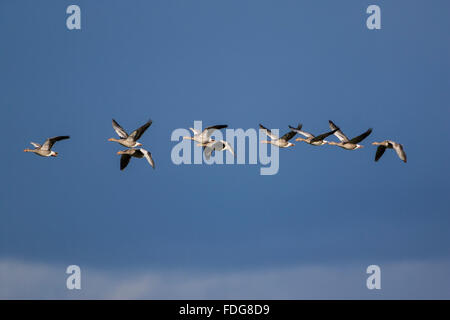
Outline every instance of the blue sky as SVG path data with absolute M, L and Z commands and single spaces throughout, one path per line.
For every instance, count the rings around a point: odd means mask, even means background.
M 450 258 L 449 175 L 448 129 L 450 94 L 449 2 L 443 1 L 191 1 L 76 1 L 82 11 L 82 31 L 68 31 L 65 24 L 68 1 L 1 1 L 0 6 L 0 37 L 4 46 L 0 53 L 0 109 L 4 130 L 0 208 L 0 261 L 50 266 L 78 265 L 83 269 L 124 274 L 139 272 L 192 272 L 198 275 L 234 273 L 320 266 L 326 270 L 340 270 L 342 265 L 350 265 L 362 273 L 354 276 L 364 282 L 364 270 L 369 264 L 388 265 L 414 262 L 439 266 Z M 350 138 L 374 127 L 362 150 L 347 151 L 329 146 L 317 148 L 299 142 L 292 149 L 280 150 L 280 170 L 276 176 L 260 176 L 260 165 L 173 165 L 170 155 L 175 143 L 169 140 L 173 129 L 191 127 L 196 119 L 207 125 L 227 123 L 231 128 L 257 128 L 259 123 L 286 132 L 287 126 L 303 122 L 304 130 L 319 133 L 328 130 L 328 119 L 335 121 Z M 106 140 L 116 136 L 110 124 L 113 117 L 129 132 L 151 118 L 154 122 L 140 140 L 152 153 L 158 169 L 152 170 L 144 160 L 134 160 L 124 172 L 119 171 L 118 145 Z M 72 139 L 54 144 L 59 158 L 42 158 L 21 152 L 31 141 L 42 142 L 49 136 L 70 134 Z M 409 158 L 406 165 L 388 151 L 378 163 L 373 162 L 375 148 L 369 143 L 390 138 L 403 144 Z M 382 12 L 382 30 L 370 31 L 365 26 L 367 5 L 378 3 Z M 424 283 L 423 297 L 450 297 L 448 288 L 437 293 Z M 175 285 L 165 297 L 191 297 L 188 289 L 183 296 Z M 268 297 L 298 297 L 294 288 Z M 342 296 L 370 298 L 365 292 L 347 291 Z M 408 285 L 396 291 L 398 297 L 408 297 Z M 219 285 L 212 296 L 224 296 Z M 205 190 L 205 198 L 198 198 L 197 189 Z M 441 278 L 450 279 L 450 272 L 443 272 Z M 269 286 L 254 291 L 271 292 Z M 387 289 L 379 294 L 392 297 Z M 25 291 L 15 297 L 28 297 Z M 307 288 L 317 289 L 312 281 Z

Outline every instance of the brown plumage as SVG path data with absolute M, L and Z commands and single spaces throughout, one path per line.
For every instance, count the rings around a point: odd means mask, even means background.
M 384 153 L 386 149 L 394 149 L 401 160 L 406 163 L 407 161 L 406 153 L 405 152 L 402 145 L 393 141 L 389 140 L 384 140 L 386 141 L 379 142 L 375 142 L 371 143 L 374 145 L 378 145 L 375 156 L 375 161 L 377 161 L 381 158 Z
M 71 138 L 68 136 L 58 136 L 50 138 L 49 138 L 45 141 L 43 145 L 37 144 L 39 143 L 31 142 L 31 144 L 36 148 L 34 149 L 24 149 L 24 152 L 31 152 L 36 154 L 37 155 L 45 157 L 51 157 L 49 156 L 56 157 L 59 153 L 51 150 L 55 142 Z
M 268 141 L 266 140 L 261 141 L 261 143 L 271 144 L 279 147 L 280 148 L 285 148 L 290 147 L 296 145 L 288 141 L 293 138 L 296 134 L 297 132 L 292 130 L 287 133 L 281 137 L 274 135 L 271 131 L 260 124 L 259 125 L 260 129 L 262 129 L 265 133 L 265 134 L 271 138 L 272 139 Z M 301 125 L 299 124 L 297 128 L 292 128 L 300 130 L 301 129 Z
M 341 141 L 339 142 L 328 142 L 329 145 L 335 145 L 347 150 L 353 150 L 358 149 L 363 147 L 364 146 L 357 144 L 360 142 L 370 135 L 372 131 L 372 128 L 368 129 L 367 131 L 360 135 L 352 139 L 348 139 L 348 138 L 330 119 L 329 121 L 330 129 L 334 131 L 334 135 Z
M 130 161 L 131 157 L 139 158 L 143 158 L 145 157 L 146 159 L 153 168 L 154 169 L 155 168 L 155 164 L 152 157 L 150 152 L 142 148 L 138 149 L 131 148 L 126 150 L 120 151 L 117 152 L 118 155 L 121 155 L 120 164 L 120 170 L 124 170 L 126 168 Z
M 120 138 L 120 139 L 111 138 L 107 140 L 110 141 L 116 142 L 126 147 L 130 148 L 135 147 L 142 146 L 142 144 L 137 141 L 148 128 L 152 123 L 152 120 L 150 120 L 142 126 L 135 130 L 129 135 L 127 133 L 113 118 L 112 120 L 112 125 L 114 129 Z

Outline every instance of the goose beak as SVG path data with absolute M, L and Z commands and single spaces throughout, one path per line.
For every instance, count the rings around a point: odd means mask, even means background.
M 113 141 L 113 138 L 109 138 L 108 141 Z

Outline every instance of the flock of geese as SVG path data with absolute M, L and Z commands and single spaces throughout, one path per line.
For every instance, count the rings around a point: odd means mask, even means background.
M 297 137 L 296 141 L 301 141 L 314 146 L 321 146 L 326 144 L 340 147 L 346 150 L 354 150 L 364 147 L 360 143 L 371 134 L 372 129 L 369 129 L 360 135 L 350 139 L 343 133 L 339 127 L 329 120 L 330 131 L 316 136 L 308 132 L 302 131 L 302 126 L 300 123 L 296 128 L 289 125 L 290 131 L 281 137 L 274 135 L 271 131 L 260 124 L 259 127 L 272 140 L 265 140 L 260 143 L 272 144 L 280 148 L 286 148 L 295 145 L 289 141 L 298 133 L 306 138 Z M 113 118 L 112 123 L 113 128 L 119 137 L 119 139 L 111 138 L 108 141 L 116 142 L 128 149 L 116 152 L 121 155 L 120 162 L 120 170 L 124 170 L 128 165 L 132 157 L 137 158 L 145 158 L 154 169 L 156 167 L 151 154 L 148 150 L 142 148 L 142 144 L 138 141 L 153 122 L 150 120 L 129 135 Z M 189 128 L 193 132 L 193 136 L 184 136 L 183 139 L 188 139 L 197 142 L 197 146 L 202 147 L 204 151 L 205 157 L 209 161 L 213 151 L 229 151 L 235 156 L 234 151 L 228 142 L 223 140 L 215 140 L 211 138 L 213 131 L 227 128 L 227 125 L 216 125 L 208 127 L 201 131 Z M 47 139 L 42 145 L 34 142 L 30 143 L 36 148 L 32 149 L 25 149 L 24 152 L 31 152 L 43 157 L 56 157 L 59 153 L 51 150 L 55 142 L 71 138 L 68 136 L 58 136 Z M 375 155 L 375 161 L 379 160 L 387 149 L 393 149 L 401 160 L 406 163 L 407 161 L 406 154 L 402 145 L 390 140 L 385 140 L 380 142 L 373 142 L 372 144 L 378 146 Z M 340 142 L 328 141 L 324 139 L 334 134 Z
M 277 146 L 283 148 L 294 146 L 294 144 L 289 142 L 297 133 L 305 137 L 306 138 L 297 138 L 296 141 L 302 141 L 314 146 L 321 146 L 325 144 L 337 146 L 347 150 L 354 150 L 364 147 L 359 143 L 369 136 L 373 132 L 371 128 L 358 136 L 350 139 L 343 133 L 339 127 L 334 124 L 330 119 L 329 121 L 329 126 L 331 131 L 315 136 L 309 132 L 302 131 L 302 126 L 300 123 L 297 128 L 290 126 L 291 131 L 287 133 L 280 138 L 272 134 L 271 131 L 260 124 L 260 128 L 272 139 L 269 141 L 260 141 L 263 143 L 269 143 Z M 371 143 L 378 146 L 375 155 L 375 161 L 378 161 L 384 153 L 386 149 L 394 149 L 401 160 L 406 163 L 407 161 L 407 157 L 402 145 L 390 140 L 385 140 L 381 142 L 375 142 Z M 341 142 L 328 141 L 324 139 L 334 134 L 339 140 Z

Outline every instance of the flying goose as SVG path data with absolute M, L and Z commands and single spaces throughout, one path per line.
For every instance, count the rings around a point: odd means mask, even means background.
M 352 150 L 361 148 L 364 146 L 357 144 L 366 138 L 372 132 L 372 128 L 368 129 L 367 131 L 360 135 L 354 138 L 349 140 L 337 126 L 330 120 L 329 119 L 329 123 L 330 129 L 334 131 L 334 135 L 341 141 L 339 143 L 333 142 L 328 142 L 329 145 L 334 145 L 338 146 L 347 150 Z
M 114 129 L 120 138 L 120 139 L 111 138 L 107 140 L 110 141 L 117 142 L 122 145 L 129 148 L 141 146 L 143 145 L 137 141 L 148 128 L 152 123 L 152 120 L 150 120 L 142 126 L 139 128 L 135 130 L 129 135 L 127 133 L 113 118 L 112 121 L 112 125 Z
M 400 144 L 390 140 L 384 140 L 386 141 L 379 142 L 375 142 L 371 143 L 374 145 L 378 145 L 378 146 L 375 157 L 375 161 L 378 161 L 382 156 L 387 148 L 390 149 L 394 149 L 401 160 L 406 163 L 407 159 L 406 154 L 404 150 L 402 144 Z
M 320 146 L 328 143 L 328 141 L 324 140 L 327 137 L 335 133 L 338 129 L 335 129 L 326 133 L 320 134 L 322 135 L 315 136 L 312 134 L 301 130 L 302 126 L 303 125 L 299 125 L 297 129 L 291 126 L 289 126 L 290 129 L 306 137 L 306 139 L 302 138 L 301 137 L 296 139 L 296 141 L 302 141 L 311 145 L 316 146 Z
M 138 149 L 131 148 L 126 150 L 120 151 L 117 152 L 118 155 L 121 155 L 120 164 L 120 170 L 124 170 L 127 166 L 130 161 L 131 157 L 140 158 L 141 158 L 145 157 L 151 166 L 155 169 L 155 165 L 150 152 L 142 148 Z
M 49 138 L 45 141 L 43 145 L 37 144 L 39 143 L 31 142 L 31 144 L 36 148 L 34 149 L 24 149 L 24 152 L 32 152 L 40 156 L 46 157 L 50 157 L 51 156 L 56 157 L 59 153 L 51 150 L 51 149 L 55 142 L 62 140 L 68 139 L 71 137 L 67 136 L 57 136 L 55 137 Z
M 289 142 L 288 141 L 293 138 L 296 134 L 296 131 L 291 130 L 291 131 L 287 133 L 280 138 L 275 135 L 271 133 L 271 131 L 260 124 L 259 123 L 259 127 L 264 131 L 266 135 L 270 137 L 272 139 L 269 141 L 264 140 L 260 142 L 262 143 L 271 144 L 277 146 L 281 148 L 285 148 L 287 147 L 294 146 L 294 144 Z M 300 130 L 301 129 L 301 125 L 294 129 Z
M 214 125 L 216 126 L 211 126 L 206 128 L 201 132 L 198 130 L 192 128 L 188 128 L 194 133 L 194 137 L 188 136 L 184 136 L 183 139 L 187 139 L 195 141 L 203 145 L 212 141 L 211 136 L 214 131 L 218 130 L 229 127 L 227 126 L 229 125 Z
M 197 146 L 201 146 L 204 148 L 204 152 L 206 160 L 209 160 L 213 151 L 224 151 L 228 150 L 234 157 L 235 155 L 234 150 L 228 142 L 223 140 L 213 140 L 213 138 L 210 142 L 202 144 L 201 143 L 197 144 Z

